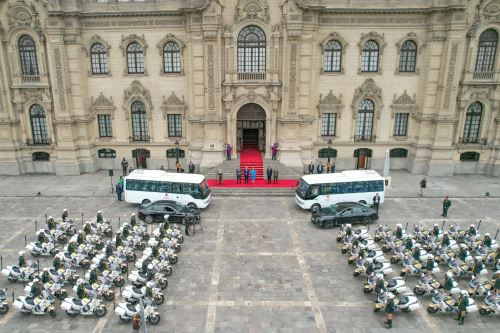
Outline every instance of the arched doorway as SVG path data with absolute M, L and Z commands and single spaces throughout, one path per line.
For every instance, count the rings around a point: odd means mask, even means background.
M 266 130 L 266 114 L 263 108 L 257 104 L 253 103 L 249 103 L 242 106 L 237 113 L 237 144 L 240 150 L 247 148 L 254 148 L 258 149 L 262 152 L 265 152 L 266 144 L 266 140 L 265 136 Z
M 354 156 L 356 159 L 356 169 L 370 169 L 371 165 L 372 150 L 367 148 L 360 148 L 355 150 L 354 151 Z
M 150 158 L 150 151 L 146 149 L 140 148 L 132 150 L 132 156 L 135 160 L 135 167 L 138 169 L 146 169 L 147 167 L 147 158 Z

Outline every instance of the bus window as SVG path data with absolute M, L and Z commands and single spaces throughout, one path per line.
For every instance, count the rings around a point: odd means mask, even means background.
M 182 192 L 181 187 L 181 183 L 172 183 L 172 191 L 171 193 L 177 194 L 181 194 Z
M 383 181 L 379 180 L 381 181 L 372 181 L 368 182 L 368 191 L 371 192 L 383 192 L 384 190 L 384 186 Z
M 305 199 L 306 195 L 308 190 L 309 184 L 302 179 L 300 179 L 299 182 L 297 189 L 297 193 L 301 198 Z
M 149 191 L 153 192 L 157 192 L 158 186 L 157 182 L 155 181 L 151 181 L 147 182 L 149 183 Z
M 169 183 L 165 182 L 158 182 L 157 192 L 163 193 L 167 193 L 168 189 L 167 191 L 167 184 Z
M 353 182 L 353 193 L 361 193 L 368 192 L 368 186 L 367 182 Z
M 321 184 L 321 194 L 323 195 L 327 195 L 334 194 L 336 191 L 336 184 L 332 183 Z
M 338 192 L 339 194 L 343 194 L 352 193 L 352 183 L 348 182 L 344 183 L 338 183 L 337 186 Z
M 320 191 L 319 185 L 311 185 L 309 188 L 308 195 L 308 199 L 311 199 L 317 197 L 319 194 L 319 189 Z

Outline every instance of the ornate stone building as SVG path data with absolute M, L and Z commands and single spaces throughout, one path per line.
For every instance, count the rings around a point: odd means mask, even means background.
M 500 0 L 122 0 L 4 0 L 0 5 L 0 173 L 15 174 L 46 172 L 61 174 L 79 174 L 119 165 L 124 156 L 131 165 L 155 168 L 161 165 L 173 166 L 177 156 L 184 162 L 191 160 L 203 170 L 222 162 L 224 143 L 230 143 L 237 148 L 244 144 L 256 144 L 268 157 L 274 141 L 280 145 L 280 162 L 299 169 L 313 160 L 332 158 L 339 169 L 382 168 L 385 151 L 390 150 L 392 168 L 433 175 L 475 172 L 500 175 L 500 107 L 498 44 L 500 25 Z

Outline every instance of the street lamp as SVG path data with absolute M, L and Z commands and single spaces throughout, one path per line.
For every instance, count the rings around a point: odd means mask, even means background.
M 328 141 L 328 163 L 330 163 L 331 154 L 332 148 L 331 149 L 332 143 L 331 137 Z
M 176 163 L 180 162 L 179 161 L 179 144 L 178 140 L 175 141 L 176 155 Z

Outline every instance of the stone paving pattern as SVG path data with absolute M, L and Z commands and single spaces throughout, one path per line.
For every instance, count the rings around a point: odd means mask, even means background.
M 362 290 L 363 278 L 352 278 L 353 267 L 347 264 L 346 257 L 340 253 L 341 244 L 335 242 L 336 230 L 323 230 L 311 225 L 309 212 L 299 209 L 292 198 L 280 197 L 214 197 L 211 206 L 202 213 L 203 230 L 192 237 L 187 237 L 166 290 L 166 303 L 159 307 L 162 322 L 157 326 L 147 326 L 149 332 L 387 332 L 383 326 L 384 314 L 373 312 L 372 295 L 365 295 Z M 4 266 L 17 262 L 17 252 L 24 247 L 24 235 L 30 242 L 34 237 L 36 219 L 41 228 L 46 214 L 51 214 L 58 218 L 64 207 L 79 223 L 83 212 L 84 219 L 93 218 L 97 210 L 102 209 L 106 217 L 111 218 L 116 229 L 119 217 L 123 220 L 138 209 L 135 205 L 119 202 L 108 192 L 109 178 L 102 174 L 77 177 L 28 176 L 16 177 L 0 177 L 0 252 Z M 419 198 L 414 185 L 419 177 L 397 175 L 380 212 L 380 222 L 392 225 L 399 223 L 421 223 L 429 227 L 441 221 L 440 215 L 441 193 L 451 193 L 450 222 L 464 227 L 482 218 L 481 233 L 490 232 L 493 236 L 500 226 L 499 197 L 480 198 L 486 187 L 495 195 L 494 190 L 499 191 L 500 179 L 480 176 L 461 176 L 440 187 L 445 180 L 438 178 L 428 180 L 434 188 L 429 197 Z M 107 304 L 109 314 L 100 320 L 90 317 L 69 318 L 59 309 L 56 320 L 49 317 L 24 316 L 14 310 L 0 318 L 0 332 L 132 332 L 131 325 L 122 324 L 113 311 L 113 301 Z M 460 330 L 449 314 L 428 315 L 425 309 L 430 300 L 428 295 L 421 298 L 423 309 L 409 314 L 395 313 L 394 332 L 443 332 L 500 331 L 498 316 L 482 317 L 475 313 L 468 316 L 464 327 Z M 22 292 L 22 283 L 10 284 L 3 276 L 0 280 L 0 288 L 8 287 L 9 303 L 11 291 L 18 295 Z M 411 288 L 416 284 L 416 277 L 409 277 L 407 283 Z M 50 264 L 52 258 L 41 258 L 42 266 Z M 32 197 L 31 192 L 42 190 L 42 197 Z M 394 265 L 394 270 L 397 275 L 402 266 Z M 471 197 L 456 198 L 460 194 Z

